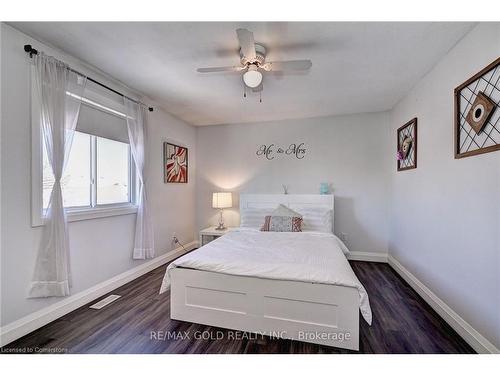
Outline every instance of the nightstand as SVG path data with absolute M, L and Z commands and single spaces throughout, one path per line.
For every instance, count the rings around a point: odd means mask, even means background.
M 213 226 L 204 229 L 199 232 L 199 241 L 200 247 L 231 231 L 233 228 L 229 227 L 223 230 L 218 230 L 214 229 L 217 227 Z

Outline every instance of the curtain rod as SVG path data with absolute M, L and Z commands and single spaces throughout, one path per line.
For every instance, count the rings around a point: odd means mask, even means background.
M 118 95 L 128 99 L 134 102 L 147 107 L 145 104 L 139 101 L 133 99 L 113 89 L 108 86 L 93 79 L 69 67 L 68 68 L 69 70 L 80 75 L 85 76 L 86 76 L 88 80 L 114 93 Z M 34 55 L 38 55 L 38 51 L 28 44 L 24 46 L 24 51 L 30 55 L 30 59 Z M 148 107 L 149 112 L 153 112 L 153 107 Z

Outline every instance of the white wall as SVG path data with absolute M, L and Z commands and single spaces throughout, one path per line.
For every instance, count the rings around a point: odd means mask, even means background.
M 23 49 L 23 44 L 32 44 L 37 48 L 53 54 L 92 76 L 122 91 L 126 90 L 115 82 L 95 72 L 89 73 L 89 68 L 82 63 L 51 49 L 6 25 L 1 24 L 1 76 L 2 82 L 1 147 L 1 320 L 2 326 L 61 300 L 60 298 L 37 299 L 26 299 L 26 293 L 31 277 L 42 228 L 32 228 L 30 218 L 31 181 L 30 164 L 31 137 L 29 64 Z M 195 187 L 194 181 L 196 132 L 194 128 L 158 109 L 150 115 L 149 126 L 150 142 L 149 146 L 150 158 L 148 193 L 152 204 L 157 256 L 173 249 L 170 241 L 172 232 L 176 232 L 181 241 L 189 242 L 195 239 L 194 215 Z M 72 294 L 77 293 L 140 264 L 131 259 L 134 233 L 135 214 L 75 222 L 69 224 L 73 281 Z M 187 145 L 190 153 L 190 183 L 186 185 L 174 184 L 167 185 L 163 183 L 162 142 L 168 139 Z
M 388 198 L 390 183 L 390 155 L 394 154 L 389 148 L 389 117 L 385 112 L 357 115 L 247 124 L 213 126 L 197 128 L 197 190 L 198 226 L 201 228 L 218 221 L 217 211 L 211 208 L 211 193 L 220 190 L 234 191 L 235 208 L 225 211 L 226 225 L 239 225 L 238 198 L 240 192 L 255 193 L 282 193 L 282 184 L 289 185 L 289 193 L 319 193 L 320 182 L 327 182 L 333 185 L 335 196 L 335 231 L 348 233 L 348 247 L 354 251 L 387 252 L 388 222 Z M 307 153 L 303 160 L 298 160 L 293 157 L 278 157 L 270 162 L 256 155 L 257 148 L 263 144 L 287 145 L 305 142 Z
M 496 346 L 500 346 L 500 152 L 496 152 L 455 160 L 453 145 L 453 89 L 500 56 L 500 27 L 497 23 L 479 25 L 457 44 L 438 65 L 421 80 L 418 84 L 392 111 L 392 124 L 393 132 L 391 149 L 395 149 L 395 129 L 414 117 L 418 116 L 418 169 L 396 173 L 394 164 L 391 160 L 392 200 L 389 250 L 392 255 L 456 312 Z
M 335 227 L 337 233 L 347 232 L 349 245 L 352 251 L 389 252 L 492 343 L 500 348 L 500 275 L 500 151 L 458 160 L 453 159 L 453 89 L 500 55 L 500 29 L 498 24 L 481 24 L 470 33 L 389 113 L 382 113 L 237 125 L 194 128 L 158 109 L 151 114 L 149 126 L 150 144 L 149 193 L 152 202 L 157 255 L 171 249 L 170 237 L 174 231 L 185 242 L 193 241 L 195 229 L 217 223 L 217 213 L 210 205 L 212 191 L 232 190 L 238 206 L 238 192 L 281 193 L 281 183 L 289 185 L 290 193 L 317 193 L 320 181 L 332 183 L 336 199 Z M 32 228 L 30 220 L 30 94 L 29 67 L 22 45 L 29 43 L 47 51 L 51 49 L 2 23 L 1 30 L 1 201 L 1 320 L 2 326 L 60 300 L 55 298 L 30 300 L 25 298 L 40 237 L 40 228 Z M 69 223 L 74 281 L 73 294 L 142 263 L 131 259 L 135 215 L 114 217 Z M 395 172 L 395 129 L 417 115 L 419 122 L 419 157 L 417 170 Z M 165 139 L 189 146 L 190 168 L 189 185 L 163 184 L 162 143 Z M 273 143 L 285 146 L 297 142 L 306 143 L 307 155 L 303 160 L 284 158 L 268 161 L 254 155 L 259 145 Z M 56 56 L 85 72 L 90 71 L 85 64 L 54 51 Z M 226 212 L 226 221 L 230 226 L 240 223 L 237 208 Z M 93 76 L 114 87 L 124 90 L 118 83 L 94 72 Z

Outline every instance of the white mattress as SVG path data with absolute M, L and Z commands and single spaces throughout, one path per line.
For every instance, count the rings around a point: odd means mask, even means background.
M 262 232 L 258 230 L 246 228 L 241 228 L 230 232 L 214 241 L 173 261 L 168 267 L 161 286 L 160 293 L 164 292 L 170 288 L 170 270 L 177 267 L 187 268 L 233 275 L 283 280 L 310 282 L 344 286 L 356 288 L 359 292 L 360 302 L 360 310 L 367 323 L 371 325 L 372 315 L 367 292 L 357 278 L 343 253 L 347 250 L 342 242 L 333 234 L 314 232 Z

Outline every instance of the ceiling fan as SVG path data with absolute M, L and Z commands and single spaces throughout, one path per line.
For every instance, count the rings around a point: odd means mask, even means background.
M 217 67 L 205 68 L 198 68 L 197 71 L 201 73 L 224 72 L 244 72 L 242 77 L 245 85 L 256 92 L 262 91 L 263 87 L 263 72 L 274 72 L 278 71 L 282 72 L 293 71 L 307 71 L 312 65 L 311 60 L 296 60 L 268 62 L 265 61 L 266 53 L 265 47 L 255 42 L 253 34 L 250 30 L 240 28 L 235 31 L 237 35 L 240 47 L 240 66 Z

